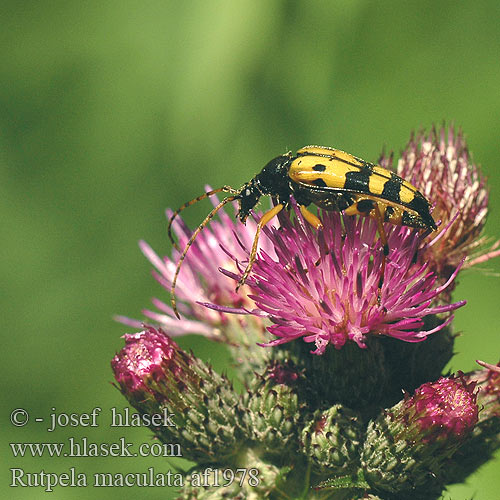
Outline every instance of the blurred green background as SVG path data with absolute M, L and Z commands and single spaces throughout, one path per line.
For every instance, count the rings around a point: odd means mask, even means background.
M 137 241 L 145 238 L 160 254 L 168 253 L 164 208 L 175 207 L 203 191 L 204 184 L 240 186 L 276 155 L 310 143 L 331 145 L 375 161 L 383 146 L 400 153 L 412 130 L 452 120 L 464 129 L 475 161 L 481 164 L 491 183 L 491 210 L 486 233 L 500 238 L 500 173 L 498 169 L 500 98 L 500 4 L 497 0 L 468 2 L 422 0 L 418 2 L 348 0 L 325 2 L 251 0 L 110 2 L 2 2 L 0 9 L 0 176 L 2 298 L 2 367 L 3 425 L 2 479 L 3 497 L 32 499 L 46 496 L 42 489 L 8 488 L 11 466 L 29 471 L 63 472 L 73 466 L 89 475 L 98 471 L 142 472 L 152 465 L 158 472 L 173 467 L 163 459 L 69 458 L 13 458 L 6 442 L 61 441 L 73 434 L 97 442 L 115 441 L 121 436 L 134 443 L 151 440 L 146 429 L 111 430 L 106 424 L 110 406 L 124 407 L 127 403 L 111 384 L 110 358 L 121 348 L 126 327 L 112 321 L 114 313 L 137 317 L 153 296 L 166 297 L 150 275 L 150 265 L 138 250 Z M 477 358 L 496 363 L 500 349 L 497 319 L 500 284 L 500 259 L 482 266 L 488 272 L 463 272 L 454 298 L 468 300 L 468 305 L 457 313 L 454 327 L 462 332 L 450 370 L 473 370 Z M 66 429 L 50 434 L 34 422 L 19 430 L 7 422 L 12 408 L 26 408 L 32 415 L 46 417 L 53 407 L 59 412 L 89 412 L 96 406 L 103 407 L 102 425 L 96 429 Z M 451 487 L 445 498 L 487 500 L 498 498 L 500 455 L 463 485 Z M 174 490 L 156 488 L 56 488 L 49 498 L 174 498 Z M 180 343 L 224 371 L 224 351 L 193 335 Z M 191 226 L 198 223 L 209 207 L 200 203 L 185 214 Z

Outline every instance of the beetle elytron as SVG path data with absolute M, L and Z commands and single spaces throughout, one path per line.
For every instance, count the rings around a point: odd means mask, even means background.
M 389 251 L 383 222 L 423 229 L 436 230 L 436 225 L 429 211 L 430 203 L 413 185 L 383 167 L 370 163 L 340 150 L 318 146 L 308 146 L 298 150 L 295 156 L 289 153 L 274 158 L 254 177 L 239 189 L 226 186 L 210 191 L 184 204 L 171 216 L 168 227 L 168 235 L 175 247 L 180 250 L 172 237 L 171 226 L 175 217 L 185 208 L 216 193 L 225 192 L 230 194 L 216 206 L 212 210 L 192 234 L 180 256 L 171 286 L 172 306 L 175 313 L 179 318 L 176 306 L 175 293 L 176 282 L 185 256 L 196 237 L 223 206 L 236 199 L 239 204 L 238 218 L 244 223 L 261 197 L 267 195 L 273 198 L 276 205 L 262 216 L 258 224 L 247 266 L 238 283 L 237 290 L 244 284 L 255 261 L 260 233 L 263 227 L 284 208 L 288 208 L 291 195 L 295 199 L 304 218 L 317 229 L 323 228 L 320 219 L 306 208 L 311 203 L 325 210 L 342 212 L 346 215 L 368 216 L 375 219 L 383 247 L 383 256 L 379 291 L 382 286 L 385 268 L 385 261 Z

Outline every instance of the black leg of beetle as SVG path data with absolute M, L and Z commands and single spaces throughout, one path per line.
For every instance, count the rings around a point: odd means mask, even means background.
M 173 221 L 177 216 L 181 212 L 186 208 L 196 203 L 217 193 L 221 192 L 225 192 L 233 194 L 237 194 L 237 190 L 236 190 L 229 186 L 223 186 L 223 187 L 212 190 L 201 195 L 185 203 L 174 212 L 170 218 L 168 224 L 167 231 L 169 239 L 175 248 L 180 251 L 180 249 L 176 242 L 174 241 L 171 230 Z
M 258 223 L 251 251 L 249 256 L 249 260 L 246 268 L 236 287 L 236 292 L 244 284 L 251 270 L 256 257 L 257 250 L 260 233 L 263 227 L 276 215 L 284 208 L 284 205 L 280 203 L 272 208 L 263 215 Z
M 378 293 L 377 298 L 379 305 L 381 301 L 381 289 L 383 285 L 384 281 L 386 262 L 387 257 L 389 253 L 389 248 L 386 235 L 383 224 L 383 218 L 378 204 L 375 204 L 374 211 L 375 209 L 375 217 L 377 224 L 378 231 L 383 247 L 383 254 L 382 258 L 381 271 L 378 286 Z
M 171 304 L 174 312 L 177 318 L 180 319 L 180 316 L 177 309 L 176 302 L 175 291 L 177 279 L 183 262 L 190 247 L 198 235 L 203 229 L 223 206 L 228 203 L 236 199 L 238 196 L 231 196 L 226 198 L 222 201 L 215 207 L 211 211 L 193 233 L 187 243 L 178 261 L 175 273 L 172 281 L 171 288 Z

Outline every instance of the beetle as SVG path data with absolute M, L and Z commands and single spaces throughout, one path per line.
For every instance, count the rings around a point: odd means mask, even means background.
M 305 220 L 319 230 L 322 226 L 321 220 L 306 208 L 311 203 L 325 210 L 342 212 L 346 215 L 368 216 L 376 220 L 383 249 L 379 292 L 383 283 L 386 259 L 389 249 L 383 223 L 389 223 L 434 231 L 437 227 L 430 213 L 430 203 L 414 186 L 391 171 L 340 150 L 322 146 L 307 146 L 298 150 L 294 156 L 290 151 L 273 159 L 253 178 L 238 189 L 226 186 L 209 191 L 184 204 L 171 215 L 168 226 L 168 235 L 174 246 L 180 251 L 172 236 L 171 225 L 176 216 L 187 207 L 219 192 L 230 194 L 216 205 L 192 234 L 180 256 L 171 286 L 171 299 L 174 312 L 179 317 L 176 306 L 175 293 L 176 282 L 183 262 L 190 247 L 197 236 L 221 208 L 228 203 L 236 200 L 240 206 L 236 217 L 244 223 L 262 196 L 271 196 L 275 205 L 263 215 L 258 223 L 247 265 L 237 285 L 236 291 L 245 283 L 255 261 L 260 233 L 263 227 L 284 208 L 289 208 L 290 196 L 294 198 Z

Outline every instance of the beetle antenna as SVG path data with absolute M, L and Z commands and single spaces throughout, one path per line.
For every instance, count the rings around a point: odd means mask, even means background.
M 211 211 L 192 234 L 185 247 L 178 261 L 175 273 L 172 281 L 170 293 L 171 293 L 171 304 L 174 312 L 177 318 L 180 319 L 176 304 L 175 289 L 178 276 L 183 262 L 190 247 L 198 235 L 216 214 L 222 207 L 228 203 L 233 201 L 238 198 L 238 192 L 232 188 L 230 188 L 235 195 L 227 197 L 211 210 Z M 225 190 L 228 186 L 223 187 L 209 192 L 199 198 L 201 199 L 217 192 Z M 189 203 L 185 205 L 189 207 Z M 193 203 L 197 200 L 195 199 Z M 172 220 L 174 216 L 170 219 Z
M 178 244 L 174 241 L 172 233 L 172 224 L 177 215 L 181 212 L 186 208 L 196 203 L 217 193 L 221 192 L 225 192 L 233 194 L 237 194 L 239 192 L 233 188 L 229 186 L 223 186 L 223 187 L 212 190 L 205 193 L 185 203 L 174 212 L 170 218 L 168 224 L 167 231 L 169 239 L 176 250 L 180 251 Z

